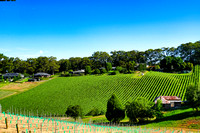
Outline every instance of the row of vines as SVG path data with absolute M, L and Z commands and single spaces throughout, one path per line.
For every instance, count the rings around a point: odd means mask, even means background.
M 149 72 L 144 75 L 136 76 L 132 74 L 122 74 L 111 76 L 104 75 L 102 76 L 93 76 L 71 77 L 60 77 L 52 80 L 40 85 L 29 91 L 0 100 L 0 103 L 3 107 L 3 111 L 11 111 L 11 107 L 20 110 L 28 110 L 32 112 L 41 114 L 45 113 L 60 114 L 60 115 L 64 114 L 66 110 L 69 105 L 80 105 L 83 109 L 84 114 L 88 113 L 92 108 L 97 108 L 105 112 L 106 110 L 106 105 L 108 100 L 113 93 L 115 93 L 124 105 L 129 101 L 131 101 L 139 97 L 144 97 L 151 101 L 153 101 L 156 97 L 161 96 L 180 96 L 184 101 L 187 86 L 192 82 L 197 83 L 199 82 L 199 77 L 200 67 L 196 65 L 192 73 L 184 74 L 173 74 L 157 72 Z

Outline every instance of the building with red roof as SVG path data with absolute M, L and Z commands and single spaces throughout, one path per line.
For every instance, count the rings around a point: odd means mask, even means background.
M 181 107 L 181 103 L 182 101 L 180 97 L 176 96 L 160 96 L 156 98 L 155 98 L 154 102 L 156 103 L 154 104 L 157 104 L 157 100 L 161 100 L 163 105 L 164 110 L 165 109 L 176 108 L 180 108 Z

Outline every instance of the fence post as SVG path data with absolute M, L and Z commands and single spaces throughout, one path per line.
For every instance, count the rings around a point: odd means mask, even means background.
M 6 129 L 8 129 L 8 120 L 9 119 L 5 118 Z
M 17 133 L 19 133 L 18 123 L 17 125 L 16 123 Z
M 42 122 L 41 124 L 41 133 L 42 133 Z
M 55 122 L 55 133 L 56 133 L 56 120 Z

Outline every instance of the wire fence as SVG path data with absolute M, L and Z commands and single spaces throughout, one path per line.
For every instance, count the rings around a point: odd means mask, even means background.
M 8 113 L 2 112 L 4 113 L 0 113 L 0 130 L 1 132 L 14 133 L 177 133 L 194 132 L 192 131 L 188 131 L 180 129 L 181 130 L 175 130 L 164 128 L 165 129 L 157 128 L 145 128 L 130 126 L 120 126 L 116 124 L 111 124 L 105 125 L 105 122 L 100 125 L 83 123 L 66 121 L 67 120 L 60 120 L 52 118 L 37 117 L 33 116 L 28 116 Z

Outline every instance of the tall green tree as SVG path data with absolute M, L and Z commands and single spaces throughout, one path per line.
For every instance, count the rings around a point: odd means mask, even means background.
M 85 69 L 85 74 L 91 74 L 92 73 L 91 68 L 90 66 L 86 66 Z
M 191 106 L 194 110 L 195 108 L 197 112 L 198 110 L 198 109 L 200 106 L 200 90 L 198 86 L 194 84 L 190 84 L 187 88 L 186 95 L 185 94 L 187 101 L 188 105 Z
M 50 71 L 53 76 L 54 74 L 54 72 L 57 71 L 58 73 L 59 69 L 60 66 L 56 60 L 57 58 L 52 56 L 50 57 L 49 58 L 49 73 Z
M 121 119 L 122 121 L 125 117 L 125 111 L 121 103 L 115 94 L 114 93 L 108 101 L 107 104 L 107 109 L 106 116 L 107 120 L 109 120 L 111 122 L 120 122 Z
M 109 62 L 107 62 L 106 65 L 106 70 L 108 71 L 112 70 L 112 64 Z
M 70 105 L 69 107 L 68 105 L 67 112 L 66 110 L 65 114 L 75 119 L 76 122 L 77 118 L 82 116 L 82 109 L 79 105 L 75 105 L 75 106 Z
M 126 112 L 128 119 L 129 117 L 130 122 L 138 122 L 139 120 L 143 121 L 146 118 L 152 118 L 154 114 L 154 112 L 152 108 L 154 105 L 154 103 L 152 102 L 150 102 L 146 99 L 142 97 L 141 97 L 139 98 L 138 98 L 131 103 L 127 103 L 126 108 Z

